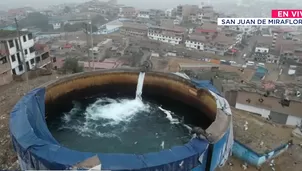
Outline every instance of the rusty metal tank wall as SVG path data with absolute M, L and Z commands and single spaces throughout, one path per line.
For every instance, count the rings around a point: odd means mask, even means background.
M 198 89 L 192 84 L 186 80 L 173 74 L 162 73 L 158 72 L 147 72 L 145 77 L 144 84 L 144 91 L 153 89 L 152 93 L 157 94 L 164 94 L 174 99 L 178 99 L 183 102 L 193 106 L 202 111 L 208 117 L 213 121 L 215 120 L 217 107 L 214 97 L 205 89 Z M 138 77 L 138 71 L 134 70 L 109 70 L 105 71 L 101 71 L 89 72 L 78 74 L 71 76 L 63 78 L 53 83 L 47 84 L 45 103 L 49 103 L 59 97 L 69 93 L 73 91 L 86 89 L 90 87 L 97 86 L 122 85 L 121 86 L 122 89 L 124 85 L 130 85 L 135 88 L 137 83 Z

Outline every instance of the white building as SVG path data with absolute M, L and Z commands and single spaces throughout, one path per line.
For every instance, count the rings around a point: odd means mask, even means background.
M 255 52 L 262 53 L 269 53 L 269 47 L 267 46 L 261 45 L 257 45 L 255 48 Z
M 61 28 L 61 23 L 57 22 L 59 23 L 52 23 L 53 29 L 56 30 Z
M 32 34 L 27 32 L 21 32 L 21 43 L 23 48 L 26 65 L 22 65 L 23 60 L 21 51 L 20 47 L 20 43 L 17 38 L 16 31 L 0 31 L 3 32 L 7 32 L 0 35 L 0 37 L 1 41 L 5 43 L 7 46 L 7 53 L 9 57 L 9 61 L 11 65 L 12 73 L 15 75 L 20 75 L 24 73 L 25 72 L 25 68 L 26 66 L 28 70 L 33 69 L 36 64 L 35 57 L 36 55 L 34 47 L 34 40 Z
M 187 39 L 185 43 L 187 48 L 191 49 L 195 49 L 199 50 L 204 51 L 204 43 L 199 40 L 199 38 L 195 38 L 191 37 L 188 39 Z
M 173 21 L 174 25 L 180 25 L 181 24 L 181 20 L 177 19 L 176 19 Z
M 118 20 L 113 20 L 115 21 L 112 21 L 106 24 L 101 26 L 99 29 L 98 34 L 108 34 L 119 31 L 119 30 L 123 25 L 123 23 Z
M 140 11 L 138 14 L 137 18 L 140 18 L 149 19 L 150 17 L 149 11 Z
M 173 27 L 171 28 L 154 26 L 150 26 L 148 29 L 148 38 L 150 39 L 159 41 L 172 44 L 180 44 L 183 42 L 184 38 L 185 29 L 184 29 L 180 27 Z
M 302 119 L 301 106 L 302 103 L 299 101 L 291 100 L 287 100 L 270 96 L 266 97 L 260 94 L 251 92 L 238 91 L 236 94 L 237 97 L 235 102 L 234 103 L 233 99 L 228 100 L 235 105 L 235 108 L 246 111 L 250 112 L 250 114 L 254 114 L 259 115 L 265 118 L 268 118 L 273 121 L 278 123 L 292 126 L 296 126 L 301 123 Z
M 133 7 L 122 7 L 119 9 L 119 13 L 118 16 L 124 18 L 131 18 L 137 15 L 137 12 L 135 8 Z
M 237 44 L 242 42 L 243 38 L 243 34 L 239 34 L 237 35 L 236 36 L 236 42 Z
M 183 19 L 184 18 L 180 16 L 176 16 L 176 19 L 174 21 L 174 25 L 180 25 Z
M 165 16 L 168 17 L 172 17 L 174 12 L 174 9 L 172 8 L 170 9 L 165 10 Z

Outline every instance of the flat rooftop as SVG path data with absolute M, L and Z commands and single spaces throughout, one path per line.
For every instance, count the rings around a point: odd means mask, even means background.
M 233 117 L 234 123 L 233 121 L 234 131 L 234 138 L 252 149 L 258 153 L 264 153 L 270 151 L 279 146 L 287 142 L 292 139 L 291 134 L 292 129 L 283 126 L 278 124 L 267 121 L 259 116 L 252 114 L 248 112 L 232 108 Z M 245 130 L 245 123 L 247 126 L 248 130 Z
M 7 30 L 0 30 L 0 39 L 8 39 L 12 38 L 17 37 L 17 31 Z M 28 34 L 29 32 L 24 31 L 20 31 L 20 36 Z

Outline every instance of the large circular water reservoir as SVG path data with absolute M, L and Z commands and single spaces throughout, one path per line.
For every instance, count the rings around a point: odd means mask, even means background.
M 211 170 L 224 162 L 230 152 L 232 141 L 231 117 L 228 105 L 225 100 L 214 93 L 215 89 L 208 83 L 193 81 L 173 74 L 150 71 L 145 73 L 135 70 L 115 69 L 80 73 L 59 78 L 27 93 L 15 106 L 10 115 L 10 131 L 14 148 L 17 153 L 19 163 L 22 170 L 55 170 L 78 169 L 97 169 L 117 171 L 124 170 L 146 170 L 150 171 L 163 170 L 179 171 L 202 170 Z M 192 130 L 193 126 L 196 134 L 192 138 Z

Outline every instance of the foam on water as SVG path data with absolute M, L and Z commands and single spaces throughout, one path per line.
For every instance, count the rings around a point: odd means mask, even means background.
M 179 124 L 180 122 L 177 118 L 173 118 L 172 115 L 174 113 L 168 110 L 163 109 L 162 107 L 157 107 L 166 114 L 166 118 L 170 121 L 171 124 Z
M 74 130 L 82 136 L 86 136 L 91 137 L 89 136 L 108 137 L 106 138 L 118 137 L 113 133 L 99 132 L 97 128 L 100 127 L 105 127 L 109 126 L 113 127 L 122 123 L 126 126 L 120 128 L 121 133 L 127 129 L 126 124 L 132 120 L 138 113 L 143 112 L 149 112 L 149 105 L 145 104 L 139 99 L 133 99 L 135 100 L 127 99 L 117 99 L 105 98 L 101 98 L 96 100 L 93 104 L 89 105 L 86 109 L 81 109 L 81 106 L 74 104 L 73 109 L 69 112 L 63 115 L 62 120 L 64 123 L 60 129 L 67 129 Z M 84 120 L 76 120 L 74 115 L 83 110 Z M 77 124 L 73 123 L 77 121 Z M 75 120 L 72 122 L 70 121 Z
M 166 114 L 166 118 L 170 121 L 171 124 L 181 124 L 190 131 L 193 129 L 188 125 L 184 124 L 184 121 L 180 122 L 179 119 L 175 118 L 173 118 L 174 113 L 173 112 L 162 108 L 163 107 L 158 107 L 160 110 Z
M 70 112 L 66 113 L 64 113 L 63 118 L 62 118 L 65 123 L 69 123 L 71 120 L 73 115 L 74 115 L 81 110 L 81 108 L 80 103 L 73 101 L 72 104 L 73 102 L 73 107 Z
M 96 101 L 96 102 L 89 106 L 87 108 L 85 112 L 85 117 L 87 121 L 92 120 L 96 121 L 102 119 L 107 120 L 106 124 L 114 125 L 118 125 L 121 122 L 127 122 L 131 120 L 136 114 L 142 111 L 148 111 L 148 106 L 143 103 L 140 99 L 128 100 L 130 99 L 111 99 L 105 98 L 107 99 L 100 99 Z

